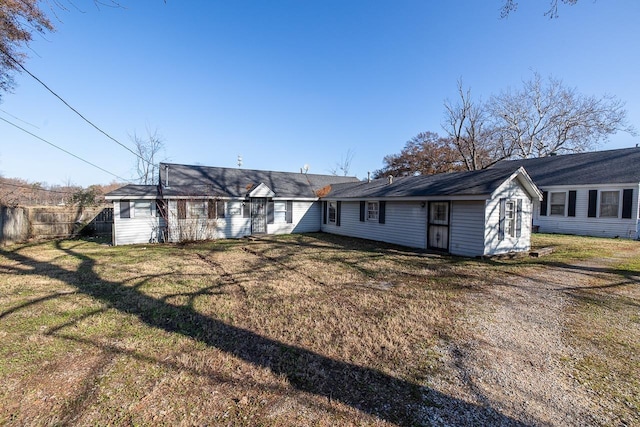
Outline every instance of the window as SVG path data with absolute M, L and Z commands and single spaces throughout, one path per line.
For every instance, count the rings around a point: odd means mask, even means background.
M 619 191 L 600 191 L 600 217 L 610 217 L 617 218 L 619 211 Z
M 121 200 L 120 203 L 120 218 L 130 218 L 130 201 L 128 200 Z
M 336 223 L 336 202 L 328 202 L 328 219 L 329 223 Z
M 513 200 L 507 200 L 505 206 L 505 232 L 506 236 L 511 237 L 515 237 L 516 223 L 516 202 Z
M 379 219 L 379 203 L 377 202 L 367 202 L 367 220 L 370 221 L 378 221 Z
M 214 219 L 225 218 L 225 201 L 219 200 L 209 199 L 207 203 L 208 210 L 207 211 L 207 219 Z
M 274 223 L 284 223 L 286 222 L 287 214 L 287 205 L 286 201 L 274 201 Z
M 565 208 L 566 192 L 552 192 L 550 199 L 550 215 L 558 215 L 565 216 Z
M 435 224 L 446 225 L 448 224 L 448 212 L 449 202 L 431 202 L 429 206 L 430 211 L 429 213 L 430 217 L 429 220 L 431 224 Z
M 522 230 L 522 215 L 523 203 L 522 199 L 501 199 L 500 202 L 499 240 L 503 240 L 508 237 L 511 238 L 520 238 Z
M 237 216 L 241 215 L 242 209 L 242 202 L 232 201 L 227 202 L 227 207 L 229 216 Z
M 188 217 L 193 219 L 200 218 L 207 218 L 207 207 L 205 201 L 201 200 L 193 200 L 188 202 Z
M 152 201 L 147 201 L 139 200 L 134 202 L 134 216 L 137 217 L 147 217 L 151 216 L 152 212 L 151 207 L 152 209 Z

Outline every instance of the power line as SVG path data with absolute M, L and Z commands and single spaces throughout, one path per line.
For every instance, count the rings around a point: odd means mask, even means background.
M 75 158 L 96 168 L 123 181 L 131 182 L 131 180 L 126 179 L 119 176 L 97 165 L 74 154 L 46 140 L 19 126 L 7 120 L 0 116 L 0 120 L 1 120 L 18 129 L 42 141 Z
M 137 153 L 132 150 L 107 133 L 88 119 L 60 96 L 41 80 L 24 67 L 23 65 L 7 52 L 0 48 L 0 52 L 2 53 L 20 68 L 39 83 L 52 94 L 70 109 L 86 122 L 98 131 L 122 147 L 147 164 L 152 164 L 146 159 L 145 159 Z

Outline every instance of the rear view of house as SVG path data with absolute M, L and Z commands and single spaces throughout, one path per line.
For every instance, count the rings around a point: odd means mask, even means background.
M 162 163 L 160 167 L 159 186 L 126 186 L 107 195 L 114 203 L 114 244 L 143 243 L 162 241 L 176 242 L 223 238 L 237 238 L 250 235 L 300 233 L 321 231 L 468 256 L 480 256 L 525 251 L 530 248 L 532 205 L 542 196 L 523 168 L 511 170 L 502 169 L 378 180 L 366 182 L 351 177 L 196 166 Z
M 128 185 L 106 195 L 107 199 L 114 201 L 114 244 L 146 243 L 157 241 L 175 242 L 222 238 L 235 238 L 259 234 L 282 234 L 320 231 L 320 207 L 318 192 L 331 184 L 359 181 L 355 178 L 301 173 L 280 172 L 161 163 L 159 182 L 157 186 Z

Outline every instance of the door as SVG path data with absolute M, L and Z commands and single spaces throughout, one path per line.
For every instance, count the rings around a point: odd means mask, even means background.
M 447 201 L 442 201 L 440 202 L 429 202 L 428 223 L 428 248 L 439 250 L 448 251 L 449 247 L 449 231 L 450 209 L 450 203 Z
M 267 198 L 252 198 L 251 201 L 251 216 L 252 234 L 263 234 L 267 232 L 266 220 L 267 222 L 266 208 Z

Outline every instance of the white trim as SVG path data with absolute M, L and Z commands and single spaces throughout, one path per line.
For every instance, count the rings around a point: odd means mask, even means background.
M 249 197 L 254 198 L 272 198 L 276 195 L 275 194 L 266 184 L 262 183 L 249 192 Z

